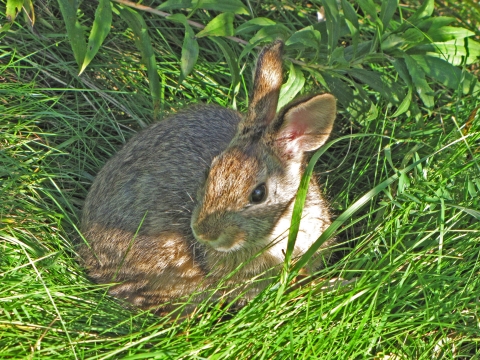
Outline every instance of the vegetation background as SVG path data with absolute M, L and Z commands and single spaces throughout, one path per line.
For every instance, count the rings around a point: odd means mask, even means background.
M 0 5 L 0 203 L 0 358 L 186 358 L 340 358 L 408 359 L 479 358 L 480 343 L 479 294 L 480 216 L 480 138 L 479 101 L 480 7 L 476 1 L 338 1 L 329 0 L 291 1 L 183 0 L 134 4 L 123 0 L 90 2 L 1 0 Z M 322 271 L 316 283 L 283 294 L 277 282 L 239 312 L 228 313 L 228 306 L 203 306 L 192 319 L 176 322 L 133 309 L 106 295 L 106 287 L 90 283 L 76 262 L 73 241 L 78 235 L 79 213 L 88 188 L 100 167 L 134 132 L 190 103 L 211 102 L 242 110 L 246 109 L 256 48 L 281 36 L 286 42 L 286 68 L 288 75 L 282 93 L 282 104 L 300 93 L 330 91 L 338 98 L 339 109 L 334 136 L 317 163 L 317 169 L 337 222 L 318 240 L 317 246 L 328 237 L 337 236 L 337 261 Z M 345 279 L 341 287 L 328 287 L 329 279 Z

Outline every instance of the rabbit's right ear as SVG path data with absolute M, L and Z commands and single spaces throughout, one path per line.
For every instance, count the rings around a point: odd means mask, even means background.
M 325 143 L 331 133 L 336 115 L 336 101 L 333 95 L 327 93 L 298 100 L 286 106 L 272 124 L 270 128 L 269 135 L 273 140 L 276 148 L 288 158 L 302 157 L 303 153 L 315 150 Z
M 254 75 L 254 86 L 247 113 L 245 117 L 240 124 L 240 133 L 244 135 L 256 129 L 264 127 L 271 123 L 275 117 L 277 108 L 280 89 L 283 81 L 282 58 L 283 48 L 284 44 L 281 40 L 277 40 L 264 48 L 259 55 Z

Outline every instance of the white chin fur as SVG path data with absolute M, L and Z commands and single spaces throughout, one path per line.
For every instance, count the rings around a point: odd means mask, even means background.
M 219 245 L 215 246 L 214 244 L 211 244 L 215 251 L 224 252 L 228 253 L 230 252 L 234 252 L 241 249 L 243 244 L 241 243 L 237 243 L 230 246 Z
M 210 241 L 202 241 L 201 239 L 197 239 L 204 244 L 214 249 L 215 251 L 229 253 L 227 252 L 232 252 L 240 250 L 243 246 L 244 242 L 243 240 L 239 240 L 235 241 L 224 234 L 222 234 L 218 239 Z

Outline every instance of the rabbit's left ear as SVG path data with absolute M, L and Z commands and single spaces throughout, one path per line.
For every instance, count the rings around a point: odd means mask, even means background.
M 245 133 L 253 131 L 257 128 L 265 127 L 275 119 L 280 89 L 283 81 L 282 61 L 283 43 L 281 40 L 277 40 L 264 48 L 259 55 L 256 65 L 254 76 L 254 84 L 249 106 L 247 113 L 240 125 L 240 133 Z
M 286 107 L 278 117 L 272 127 L 275 146 L 287 155 L 295 157 L 300 156 L 305 152 L 312 151 L 317 149 L 326 142 L 332 130 L 336 114 L 336 99 L 330 94 L 321 94 L 305 99 Z

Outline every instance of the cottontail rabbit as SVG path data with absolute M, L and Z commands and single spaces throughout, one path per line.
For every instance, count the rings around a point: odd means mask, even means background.
M 174 309 L 173 305 L 165 307 L 166 302 L 172 303 L 195 292 L 211 289 L 237 269 L 236 273 L 225 282 L 227 290 L 233 292 L 253 278 L 264 279 L 276 271 L 283 262 L 294 201 L 309 152 L 317 149 L 326 141 L 331 131 L 336 111 L 335 98 L 329 94 L 309 96 L 292 102 L 276 115 L 279 92 L 282 82 L 282 41 L 276 41 L 263 49 L 259 56 L 254 76 L 254 90 L 246 115 L 216 106 L 198 105 L 183 111 L 138 133 L 101 169 L 88 194 L 83 211 L 81 229 L 86 240 L 77 249 L 91 279 L 100 283 L 115 283 L 108 292 L 145 309 L 161 308 Z M 294 252 L 296 256 L 303 254 L 330 224 L 329 214 L 316 180 L 311 180 Z M 249 288 L 244 298 L 250 298 L 267 285 L 264 280 Z M 310 263 L 311 270 L 321 266 L 323 256 L 319 256 Z

